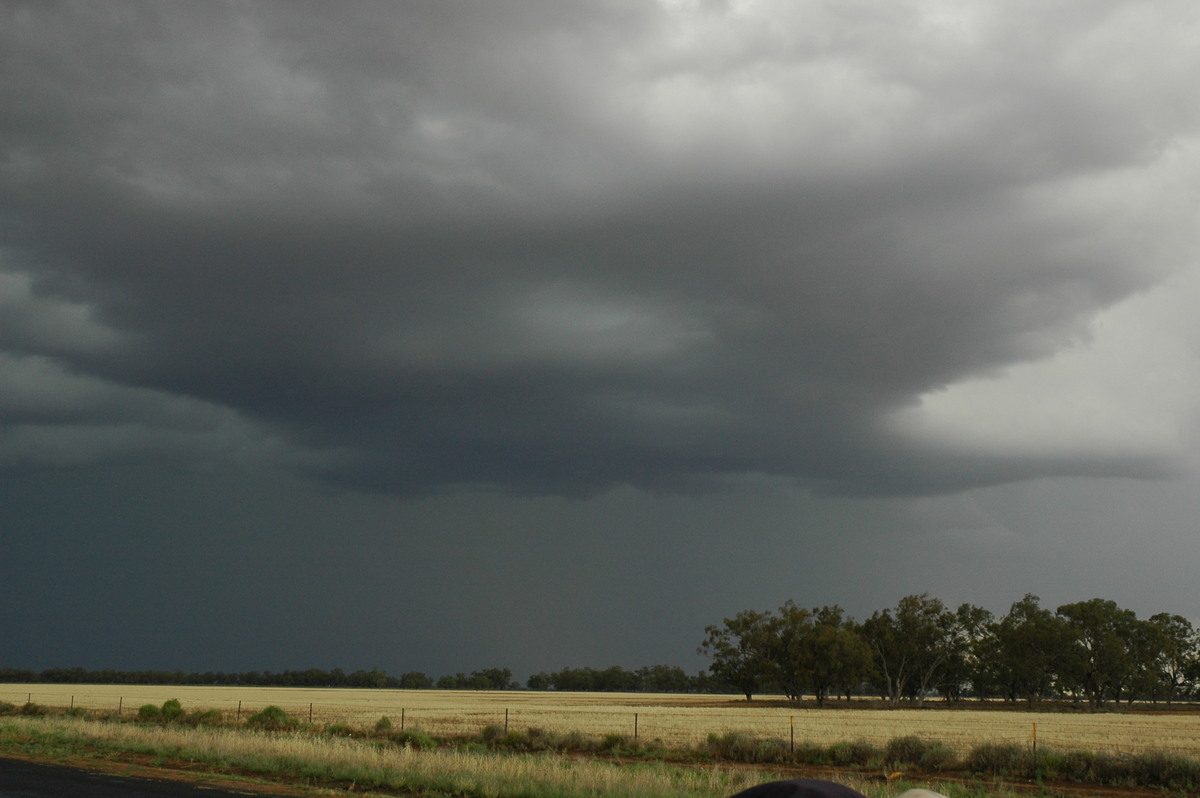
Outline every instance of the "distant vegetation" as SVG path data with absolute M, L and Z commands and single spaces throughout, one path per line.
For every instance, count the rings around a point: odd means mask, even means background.
M 731 685 L 748 698 L 758 692 L 779 692 L 794 700 L 813 694 L 819 703 L 836 696 L 874 695 L 890 704 L 918 702 L 933 694 L 955 701 L 970 696 L 1034 704 L 1051 697 L 1099 707 L 1110 701 L 1164 701 L 1195 698 L 1200 688 L 1200 638 L 1190 622 L 1180 615 L 1160 613 L 1144 619 L 1110 601 L 1099 598 L 1062 605 L 1054 611 L 1040 607 L 1038 596 L 1027 594 L 1002 618 L 969 603 L 952 609 L 927 594 L 905 596 L 894 609 L 880 610 L 858 623 L 836 606 L 807 609 L 788 601 L 776 611 L 743 611 L 709 628 L 699 650 L 712 658 L 711 672 L 716 681 Z
M 1107 702 L 1192 700 L 1200 696 L 1200 633 L 1180 614 L 1159 613 L 1144 619 L 1110 601 L 1099 598 L 1062 605 L 1053 611 L 1041 607 L 1039 597 L 1027 593 L 1004 617 L 968 603 L 950 609 L 941 600 L 922 594 L 903 597 L 895 608 L 883 609 L 858 623 L 837 605 L 808 609 L 789 601 L 774 611 L 746 610 L 707 627 L 698 651 L 711 659 L 709 670 L 692 676 L 675 666 L 572 668 L 532 674 L 523 686 L 532 690 L 680 693 L 779 693 L 794 701 L 814 695 L 818 704 L 837 697 L 874 696 L 888 703 L 917 702 L 934 695 L 954 701 L 969 697 L 996 698 L 1033 705 L 1051 697 L 1100 707 Z M 497 690 L 522 689 L 509 668 L 492 668 L 434 678 L 416 671 L 393 676 L 382 670 L 309 670 L 215 672 L 85 670 L 79 667 L 42 670 L 0 669 L 0 683 L 64 683 Z

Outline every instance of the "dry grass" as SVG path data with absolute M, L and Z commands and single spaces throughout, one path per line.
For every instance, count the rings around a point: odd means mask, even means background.
M 36 742 L 42 750 L 88 748 L 105 752 L 149 752 L 216 767 L 245 769 L 265 776 L 293 781 L 350 783 L 375 788 L 492 798 L 510 795 L 563 798 L 605 796 L 609 798 L 720 798 L 773 777 L 761 771 L 673 767 L 652 763 L 630 766 L 544 754 L 518 756 L 456 750 L 422 751 L 368 741 L 298 733 L 262 733 L 239 728 L 198 728 L 98 722 L 66 717 L 15 717 L 0 719 L 0 745 Z
M 0 700 L 22 705 L 26 700 L 57 707 L 73 706 L 133 714 L 139 705 L 178 697 L 185 709 L 222 709 L 231 720 L 241 703 L 243 717 L 273 703 L 299 718 L 321 724 L 343 723 L 366 728 L 388 715 L 395 728 L 420 729 L 436 736 L 477 735 L 486 725 L 507 723 L 514 732 L 534 727 L 561 733 L 573 731 L 598 737 L 609 734 L 638 735 L 641 740 L 660 740 L 669 747 L 686 747 L 702 741 L 711 733 L 738 731 L 764 738 L 790 739 L 793 726 L 796 743 L 809 741 L 825 745 L 842 741 L 864 740 L 881 746 L 893 738 L 910 735 L 947 742 L 960 754 L 983 742 L 1031 743 L 1035 724 L 1038 745 L 1060 750 L 1085 749 L 1106 753 L 1171 752 L 1200 758 L 1200 714 L 1087 714 L 1007 712 L 964 709 L 798 709 L 757 704 L 740 706 L 728 696 L 518 692 L 435 691 L 170 686 L 0 685 Z

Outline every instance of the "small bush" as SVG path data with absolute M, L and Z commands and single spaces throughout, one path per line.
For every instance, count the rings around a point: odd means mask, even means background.
M 985 743 L 973 748 L 967 756 L 966 765 L 972 772 L 992 776 L 1033 777 L 1036 770 L 1033 754 L 1025 747 L 1015 743 Z
M 1061 758 L 1059 766 L 1059 774 L 1061 778 L 1071 781 L 1096 781 L 1096 770 L 1095 765 L 1096 755 L 1090 751 L 1074 750 L 1065 752 Z
M 827 753 L 830 762 L 839 767 L 858 766 L 862 767 L 871 766 L 882 766 L 883 755 L 880 749 L 870 742 L 860 740 L 852 742 L 839 742 L 830 746 Z
M 28 716 L 43 716 L 49 714 L 49 708 L 45 706 L 32 702 L 28 702 L 20 707 L 20 714 Z
M 81 718 L 87 716 L 87 710 L 82 707 L 72 707 L 67 710 L 66 714 L 71 717 Z
M 0 701 L 0 715 L 13 715 L 18 713 L 18 707 L 12 703 Z
M 531 727 L 526 730 L 525 740 L 528 748 L 535 751 L 554 750 L 558 748 L 558 738 L 543 728 L 537 727 Z
M 393 734 L 390 739 L 399 745 L 411 748 L 417 750 L 430 750 L 437 747 L 436 741 L 425 732 L 418 730 L 410 730 Z
M 220 710 L 213 709 L 193 711 L 184 718 L 184 722 L 194 726 L 213 726 L 221 724 L 223 720 L 223 716 Z
M 713 733 L 708 736 L 705 749 L 711 755 L 717 758 L 748 763 L 775 763 L 784 762 L 789 759 L 788 745 L 783 741 L 775 739 L 759 739 L 740 732 L 727 732 L 720 735 Z
M 283 709 L 275 705 L 271 705 L 247 718 L 247 724 L 256 727 L 268 730 L 282 730 L 296 727 L 299 722 L 287 715 Z
M 353 728 L 346 724 L 340 723 L 336 723 L 329 726 L 326 731 L 329 735 L 337 737 L 353 737 L 355 733 Z
M 939 772 L 953 768 L 957 761 L 957 757 L 953 748 L 944 741 L 929 741 L 927 747 L 922 753 L 917 764 L 923 770 L 931 772 Z
M 884 749 L 884 761 L 890 769 L 899 769 L 903 766 L 916 767 L 929 746 L 929 742 L 913 735 L 890 739 Z
M 631 740 L 628 736 L 617 733 L 604 734 L 599 744 L 600 750 L 612 752 L 630 749 L 632 747 Z
M 161 708 L 161 719 L 169 722 L 183 719 L 185 713 L 178 698 L 165 701 Z
M 1186 757 L 1160 752 L 1148 752 L 1130 756 L 1127 762 L 1130 779 L 1138 785 L 1168 789 L 1173 791 L 1192 792 L 1200 785 L 1200 761 Z
M 587 751 L 592 750 L 595 746 L 595 742 L 578 730 L 572 730 L 557 740 L 557 747 L 565 751 Z
M 374 733 L 384 735 L 390 734 L 393 728 L 393 724 L 387 716 L 381 716 L 374 726 Z
M 140 706 L 137 712 L 137 718 L 139 721 L 154 722 L 161 720 L 162 712 L 161 708 L 157 705 L 153 704 L 147 704 Z
M 797 764 L 812 765 L 825 765 L 829 764 L 829 760 L 827 750 L 821 745 L 809 741 L 805 741 L 795 745 L 794 750 L 790 751 L 790 759 Z
M 484 727 L 481 732 L 481 738 L 486 743 L 493 743 L 503 737 L 505 733 L 504 727 L 498 724 L 489 724 Z

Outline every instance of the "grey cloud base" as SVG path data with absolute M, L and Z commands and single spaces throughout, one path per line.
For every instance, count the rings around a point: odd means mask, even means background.
M 652 490 L 692 490 L 728 475 L 767 473 L 846 493 L 940 492 L 1046 474 L 1158 474 L 1174 466 L 1143 458 L 951 456 L 893 432 L 885 419 L 941 386 L 1054 353 L 1087 332 L 1088 319 L 1179 263 L 1169 227 L 1152 248 L 1127 236 L 1129 226 L 1162 227 L 1158 213 L 1103 183 L 1153 188 L 1174 119 L 1143 97 L 1116 119 L 1111 91 L 1061 64 L 1064 51 L 1101 67 L 1120 46 L 1121 10 L 1088 10 L 1042 19 L 1043 37 L 1016 45 L 1021 15 L 958 19 L 976 39 L 968 53 L 956 32 L 899 6 L 884 31 L 819 4 L 750 10 L 582 7 L 578 16 L 359 6 L 333 26 L 319 7 L 235 6 L 171 9 L 135 3 L 103 7 L 10 5 L 6 28 L 13 66 L 4 88 L 6 123 L 4 274 L 23 285 L 5 329 L 10 359 L 28 374 L 41 357 L 105 392 L 136 390 L 232 410 L 257 437 L 284 437 L 325 479 L 403 494 L 463 484 L 587 496 L 624 483 Z M 837 51 L 814 48 L 813 28 L 856 31 Z M 93 342 L 55 334 L 69 322 Z M 63 38 L 86 28 L 90 35 L 64 50 Z M 1113 40 L 1084 37 L 1082 19 Z

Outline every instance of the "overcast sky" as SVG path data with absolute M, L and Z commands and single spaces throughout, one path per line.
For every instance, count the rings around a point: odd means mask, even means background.
M 703 627 L 744 609 L 840 604 L 859 619 L 919 591 L 1001 612 L 1029 592 L 1049 607 L 1100 596 L 1146 616 L 1167 610 L 1200 622 L 1200 313 L 1200 9 L 1193 0 L 1132 3 L 1101 0 L 638 0 L 463 2 L 64 3 L 0 1 L 0 666 L 223 670 L 380 667 L 393 673 L 677 664 L 696 672 Z

